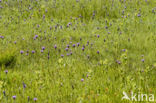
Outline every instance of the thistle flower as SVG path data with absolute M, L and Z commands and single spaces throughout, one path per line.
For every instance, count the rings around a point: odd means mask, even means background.
M 101 35 L 97 35 L 98 39 L 100 36 Z
M 57 46 L 55 44 L 54 48 L 57 49 Z
M 5 73 L 8 74 L 8 70 L 5 70 Z
M 82 51 L 84 51 L 84 47 L 82 47 Z
M 14 44 L 16 44 L 16 41 L 14 41 Z
M 85 79 L 81 79 L 82 83 L 84 80 Z
M 68 48 L 71 46 L 67 45 L 67 49 Z
M 146 60 L 142 59 L 140 60 L 143 62 Z
M 36 102 L 37 100 L 37 98 L 32 99 Z
M 81 43 L 77 43 L 77 46 L 81 45 L 79 44 Z
M 97 51 L 97 54 L 99 54 L 99 51 Z
M 68 51 L 68 48 L 67 48 L 64 50 Z
M 73 44 L 73 47 L 75 47 L 75 44 Z
M 42 50 L 45 50 L 45 47 L 42 47 Z
M 16 96 L 12 96 L 12 97 L 15 101 L 16 97 Z
M 26 88 L 26 84 L 24 82 L 23 84 L 23 88 Z
M 61 57 L 65 57 L 64 56 L 62 53 Z
M 43 53 L 43 50 L 41 50 L 41 53 Z
M 22 54 L 25 52 L 22 50 L 19 52 Z
M 7 92 L 3 91 L 4 96 L 7 94 L 5 93 Z
M 36 51 L 32 50 L 32 54 L 36 53 L 34 52 Z

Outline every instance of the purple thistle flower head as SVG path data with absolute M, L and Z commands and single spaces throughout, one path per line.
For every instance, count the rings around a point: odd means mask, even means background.
M 37 100 L 37 98 L 32 99 L 36 102 Z
M 5 70 L 6 75 L 8 72 L 8 70 Z
M 67 53 L 67 57 L 68 56 L 71 54 Z
M 99 54 L 99 51 L 97 51 L 97 54 Z
M 38 38 L 38 35 L 35 35 L 35 38 Z
M 77 46 L 81 45 L 79 44 L 81 43 L 77 43 Z
M 98 39 L 100 36 L 101 35 L 97 35 Z
M 42 50 L 45 50 L 45 47 L 42 47 Z
M 36 51 L 32 50 L 32 54 L 36 53 L 34 52 Z
M 72 55 L 72 52 L 70 52 L 70 55 Z
M 19 52 L 22 54 L 25 52 L 22 50 Z
M 12 97 L 15 101 L 16 97 L 16 96 L 12 96 Z
M 141 14 L 140 13 L 136 16 L 141 17 Z
M 30 53 L 26 53 L 26 56 L 30 55 L 28 54 Z
M 71 46 L 67 45 L 67 49 L 68 48 Z
M 26 88 L 26 84 L 24 82 L 23 84 L 23 88 Z
M 3 91 L 4 96 L 7 94 L 5 93 L 7 92 Z
M 43 53 L 43 50 L 41 50 L 41 53 Z
M 14 44 L 16 44 L 16 41 L 14 41 Z
M 82 83 L 84 80 L 85 79 L 81 79 Z
M 84 51 L 84 47 L 82 47 L 82 51 Z
M 55 44 L 54 48 L 57 49 L 57 46 Z
M 67 48 L 64 50 L 68 51 L 68 48 Z
M 73 47 L 75 47 L 75 44 L 73 44 Z
M 146 60 L 142 59 L 140 60 L 143 62 Z
M 62 53 L 61 57 L 65 57 L 64 56 Z

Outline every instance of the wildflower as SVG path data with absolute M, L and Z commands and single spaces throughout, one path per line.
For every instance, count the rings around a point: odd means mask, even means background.
M 99 51 L 97 51 L 97 54 L 99 54 Z
M 77 46 L 81 45 L 79 44 L 81 43 L 77 43 Z
M 73 47 L 75 47 L 75 44 L 73 44 Z
M 100 36 L 101 35 L 97 35 L 98 39 Z
M 68 48 L 67 48 L 64 50 L 68 51 Z
M 36 53 L 34 52 L 36 51 L 32 50 L 32 54 Z
M 16 96 L 12 96 L 12 97 L 15 101 L 16 97 Z
M 43 50 L 41 50 L 41 53 L 43 53 Z
M 82 51 L 84 51 L 84 47 L 82 47 Z
M 143 62 L 146 60 L 142 59 L 140 60 Z
M 55 44 L 54 48 L 56 49 L 57 47 Z
M 24 82 L 23 84 L 23 88 L 26 88 L 26 84 Z
M 25 52 L 22 50 L 19 52 L 22 54 Z
M 32 99 L 36 102 L 37 100 L 37 98 Z
M 69 48 L 69 45 L 67 45 L 67 48 Z
M 64 56 L 62 53 L 61 57 L 65 57 Z
M 16 44 L 16 41 L 14 41 L 14 44 Z
M 45 50 L 45 47 L 42 47 L 42 50 Z
M 85 79 L 81 79 L 82 83 L 84 80 Z
M 4 96 L 7 94 L 5 93 L 7 92 L 3 91 Z
M 5 70 L 6 75 L 8 72 L 8 70 Z

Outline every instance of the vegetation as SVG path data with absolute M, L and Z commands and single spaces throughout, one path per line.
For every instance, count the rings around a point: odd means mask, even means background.
M 135 101 L 126 100 L 122 100 L 124 90 L 130 96 L 132 91 L 135 93 L 154 94 L 156 97 L 156 17 L 156 0 L 0 0 L 0 103 L 32 103 L 36 102 L 41 103 L 116 103 L 132 103 Z M 145 100 L 141 102 L 149 102 Z

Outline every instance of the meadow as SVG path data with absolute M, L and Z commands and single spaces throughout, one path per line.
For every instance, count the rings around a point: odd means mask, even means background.
M 139 94 L 151 94 L 155 95 L 155 99 L 152 103 L 156 102 L 156 0 L 0 0 L 0 103 L 136 103 L 151 103 L 146 98 L 142 101 L 136 97 L 137 101 L 127 100 L 122 100 L 124 90 L 130 97 L 132 92 Z

